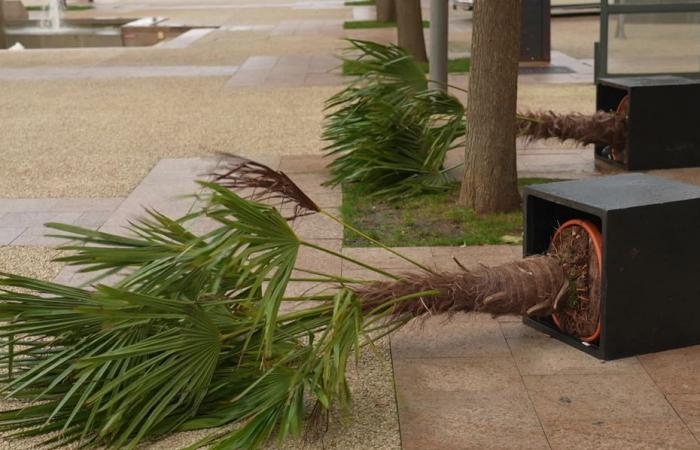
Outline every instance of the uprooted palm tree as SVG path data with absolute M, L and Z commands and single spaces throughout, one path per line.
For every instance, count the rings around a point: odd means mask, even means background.
M 27 402 L 22 407 L 0 413 L 0 429 L 15 438 L 43 435 L 48 446 L 76 443 L 84 447 L 133 448 L 141 442 L 178 431 L 212 428 L 209 435 L 189 448 L 250 449 L 259 447 L 275 434 L 280 440 L 298 435 L 334 408 L 348 409 L 351 399 L 345 375 L 349 359 L 367 346 L 418 316 L 476 311 L 494 314 L 548 314 L 555 309 L 566 309 L 579 288 L 572 258 L 561 250 L 496 267 L 440 274 L 390 249 L 386 249 L 415 264 L 416 273 L 396 275 L 297 237 L 279 209 L 262 202 L 281 201 L 290 219 L 309 214 L 321 214 L 343 222 L 318 206 L 284 174 L 254 162 L 237 159 L 210 182 L 204 182 L 206 207 L 176 220 L 149 210 L 148 217 L 131 225 L 131 235 L 123 236 L 59 224 L 49 224 L 60 236 L 75 241 L 60 260 L 96 275 L 88 288 L 74 287 L 8 274 L 0 274 L 1 364 L 5 372 L 1 389 L 5 395 Z M 350 261 L 385 277 L 389 281 L 363 281 L 299 268 L 296 263 L 300 248 L 308 248 Z M 314 281 L 329 287 L 323 293 L 289 297 L 284 294 L 290 281 Z M 187 229 L 188 224 L 205 218 L 216 223 L 214 230 L 198 236 Z M 98 282 L 117 273 L 123 277 L 109 287 Z M 246 199 L 232 192 L 240 188 L 254 194 Z
M 450 167 L 443 167 L 448 150 L 463 146 L 466 126 L 464 107 L 457 98 L 441 90 L 430 89 L 424 68 L 404 50 L 394 45 L 387 46 L 369 41 L 350 40 L 349 56 L 343 58 L 344 66 L 351 72 L 360 75 L 351 84 L 327 101 L 323 137 L 328 144 L 324 149 L 333 160 L 328 165 L 331 172 L 330 186 L 346 182 L 358 182 L 365 194 L 391 199 L 399 196 L 447 190 L 452 182 L 448 175 Z M 528 112 L 517 115 L 518 134 L 532 140 L 552 138 L 586 145 L 593 144 L 610 147 L 621 160 L 626 143 L 627 118 L 624 111 L 608 112 L 600 111 L 591 115 L 577 114 L 559 114 L 552 112 Z

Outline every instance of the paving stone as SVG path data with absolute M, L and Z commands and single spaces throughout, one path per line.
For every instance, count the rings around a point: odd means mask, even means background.
M 589 375 L 565 375 L 523 376 L 523 380 L 553 448 L 561 449 L 610 448 L 698 448 L 698 444 L 663 395 L 645 373 L 600 373 Z
M 394 367 L 402 446 L 406 450 L 439 449 L 443 450 L 486 449 L 549 449 L 547 441 L 513 362 L 507 357 L 491 357 L 482 359 L 450 358 L 394 360 Z
M 700 436 L 700 394 L 667 394 L 666 398 L 678 414 L 689 429 L 696 437 Z
M 109 212 L 113 211 L 123 202 L 124 198 L 119 197 L 117 198 L 63 198 L 55 199 L 55 203 L 53 203 L 49 210 L 56 212 Z
M 639 360 L 659 388 L 666 394 L 700 394 L 700 346 L 693 346 L 684 348 L 638 356 Z
M 0 217 L 0 227 L 10 227 L 19 228 L 26 227 L 37 227 L 49 222 L 72 223 L 80 217 L 81 213 L 67 213 L 45 212 L 11 212 L 5 214 Z
M 0 246 L 9 245 L 26 230 L 26 227 L 0 227 Z
M 373 271 L 368 269 L 360 268 L 362 269 L 357 269 L 355 264 L 350 264 L 353 268 L 348 268 L 344 261 L 342 272 L 342 277 L 354 280 L 371 281 L 384 281 L 391 280 L 392 278 Z M 387 270 L 388 273 L 392 273 L 395 271 Z
M 293 173 L 289 174 L 290 178 L 306 193 L 310 195 L 312 194 L 323 193 L 325 194 L 333 192 L 339 192 L 342 190 L 338 187 L 332 188 L 322 185 L 330 179 L 325 174 L 313 173 Z
M 557 450 L 622 449 L 626 450 L 631 449 L 643 450 L 652 449 L 678 449 L 697 450 L 700 446 L 684 424 L 679 420 L 631 419 L 592 420 L 588 421 L 570 421 L 565 419 L 553 420 L 544 424 L 548 441 L 552 449 Z
M 484 245 L 480 246 L 458 247 L 432 247 L 432 252 L 437 270 L 456 271 L 462 270 L 455 262 L 453 258 L 456 258 L 464 266 L 468 268 L 474 268 L 480 265 L 492 266 L 501 264 L 520 259 L 522 256 L 522 248 L 519 246 L 507 245 Z
M 521 374 L 526 375 L 581 374 L 616 373 L 645 373 L 637 358 L 627 358 L 611 361 L 602 361 L 533 329 L 519 322 L 500 323 L 511 352 Z
M 80 217 L 73 223 L 76 225 L 87 228 L 92 228 L 96 229 L 102 226 L 109 218 L 113 213 L 110 211 L 91 211 L 81 214 Z
M 38 198 L 34 199 L 0 199 L 0 214 L 11 212 L 43 212 L 50 211 L 52 207 L 57 201 L 57 199 L 51 198 Z
M 271 70 L 272 69 L 248 69 L 246 70 L 240 70 L 225 83 L 225 88 L 243 87 L 258 86 L 263 85 Z
M 281 157 L 279 169 L 287 174 L 295 174 L 318 173 L 325 176 L 329 173 L 327 167 L 330 160 L 316 155 L 286 155 Z
M 52 233 L 52 231 L 42 226 L 27 227 L 17 238 L 12 241 L 12 245 L 17 246 L 58 246 L 67 244 L 69 241 L 62 239 L 47 236 L 47 234 Z
M 279 56 L 271 56 L 261 55 L 259 56 L 252 56 L 246 59 L 246 60 L 242 65 L 239 71 L 259 70 L 272 69 L 276 65 L 279 60 Z
M 418 319 L 395 333 L 391 339 L 391 347 L 394 360 L 399 360 L 421 358 L 467 358 L 510 357 L 510 351 L 501 331 L 498 322 L 486 315 L 457 313 L 451 318 L 444 316 L 437 316 L 424 320 Z
M 308 247 L 302 246 L 299 250 L 296 267 L 326 273 L 332 275 L 340 275 L 342 261 L 339 257 Z M 321 242 L 314 242 L 316 244 L 333 251 L 340 252 L 340 240 L 328 240 L 329 246 Z
M 420 273 L 422 270 L 410 262 L 379 247 L 367 247 L 349 248 L 347 247 L 343 249 L 343 254 L 374 267 L 392 269 L 398 269 Z M 397 247 L 392 249 L 419 263 L 431 269 L 435 268 L 433 261 L 433 255 L 430 247 Z M 353 264 L 348 262 L 349 267 Z
M 294 221 L 293 226 L 295 232 L 301 239 L 341 239 L 343 236 L 343 227 L 333 220 L 327 217 L 316 214 L 299 218 Z

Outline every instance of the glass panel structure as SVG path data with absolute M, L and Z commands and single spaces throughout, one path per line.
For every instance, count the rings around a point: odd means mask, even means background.
M 672 74 L 700 77 L 700 0 L 672 1 L 660 0 L 601 0 L 601 15 L 600 40 L 596 49 L 596 77 L 639 75 Z

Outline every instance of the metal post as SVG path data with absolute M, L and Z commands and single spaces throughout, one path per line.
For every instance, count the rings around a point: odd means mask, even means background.
M 448 0 L 431 0 L 430 5 L 430 32 L 429 77 L 431 81 L 431 87 L 437 89 L 446 90 L 447 81 L 448 45 L 448 13 L 449 9 Z

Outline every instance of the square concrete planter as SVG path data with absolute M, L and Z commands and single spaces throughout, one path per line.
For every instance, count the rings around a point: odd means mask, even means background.
M 691 345 L 700 344 L 700 187 L 641 174 L 618 175 L 526 187 L 524 194 L 525 231 L 524 242 L 524 256 L 545 253 L 552 237 L 559 225 L 571 219 L 585 219 L 596 225 L 602 234 L 601 333 L 597 342 L 587 343 L 560 332 L 551 318 L 525 318 L 525 323 L 598 358 L 606 360 Z
M 700 127 L 696 123 L 700 113 L 700 81 L 677 76 L 647 76 L 643 77 L 602 78 L 597 81 L 596 110 L 616 111 L 624 97 L 628 96 L 628 132 L 626 153 L 627 161 L 614 161 L 605 156 L 604 148 L 599 146 L 595 150 L 597 168 L 603 169 L 644 170 L 700 166 Z

